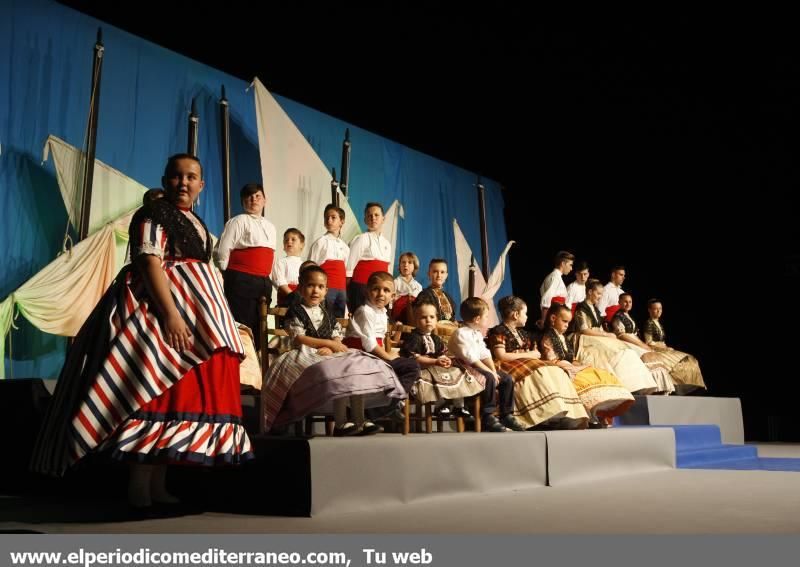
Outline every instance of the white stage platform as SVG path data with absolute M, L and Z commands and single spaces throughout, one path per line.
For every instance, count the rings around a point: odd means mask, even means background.
M 636 404 L 625 414 L 617 418 L 617 422 L 624 425 L 717 425 L 720 429 L 723 444 L 744 444 L 744 433 L 741 403 L 738 398 L 726 398 L 691 396 L 636 396 Z
M 385 434 L 363 439 L 318 437 L 309 440 L 311 488 L 311 515 L 373 510 L 379 507 L 473 494 L 504 493 L 563 485 L 670 469 L 675 467 L 675 443 L 672 429 L 643 427 L 600 430 L 538 432 L 413 434 L 405 436 Z

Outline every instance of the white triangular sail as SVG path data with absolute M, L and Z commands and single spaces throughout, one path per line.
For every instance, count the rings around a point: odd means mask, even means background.
M 89 222 L 89 234 L 94 233 L 105 225 L 138 208 L 141 204 L 143 194 L 147 188 L 119 171 L 95 159 L 92 195 Z M 59 188 L 68 214 L 74 228 L 78 230 L 80 214 L 80 183 L 83 173 L 83 151 L 50 134 L 43 149 L 43 161 L 47 161 L 52 156 L 56 171 Z
M 509 241 L 500 256 L 487 282 L 484 278 L 480 269 L 475 270 L 475 296 L 484 299 L 489 306 L 490 319 L 489 326 L 495 326 L 500 322 L 497 314 L 494 297 L 502 285 L 505 277 L 506 257 L 514 241 Z M 461 300 L 462 302 L 469 297 L 469 269 L 473 253 L 456 219 L 453 219 L 453 225 Z
M 307 238 L 307 249 L 313 241 L 324 233 L 323 214 L 325 206 L 331 202 L 331 173 L 303 134 L 260 81 L 256 78 L 253 82 L 257 118 L 259 146 L 263 185 L 268 199 L 266 215 L 276 227 L 279 238 L 287 228 L 294 227 L 300 229 Z M 383 234 L 391 242 L 393 252 L 396 247 L 398 220 L 404 216 L 402 205 L 395 200 L 387 210 Z M 339 200 L 347 218 L 340 237 L 348 243 L 361 232 L 358 223 L 361 216 L 355 214 L 346 198 L 339 192 Z

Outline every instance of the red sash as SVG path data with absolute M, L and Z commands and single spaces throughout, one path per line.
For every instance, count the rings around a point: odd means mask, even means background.
M 388 272 L 389 263 L 379 260 L 360 260 L 355 267 L 351 281 L 361 284 L 367 284 L 368 280 L 372 273 L 381 271 Z
M 231 250 L 228 264 L 226 269 L 264 277 L 268 277 L 272 269 L 274 257 L 274 249 L 267 247 L 250 247 L 252 248 L 236 249 Z
M 410 322 L 406 320 L 406 310 L 409 304 L 411 304 L 415 298 L 409 295 L 405 295 L 395 299 L 392 309 L 392 319 L 396 321 L 402 321 L 403 323 L 410 324 Z
M 606 315 L 606 321 L 611 322 L 616 312 L 620 309 L 620 305 L 614 305 L 616 306 L 611 306 L 607 307 L 605 311 Z
M 346 268 L 344 260 L 335 260 L 331 259 L 324 262 L 319 266 L 326 272 L 328 279 L 328 288 L 333 289 L 342 290 L 346 290 Z

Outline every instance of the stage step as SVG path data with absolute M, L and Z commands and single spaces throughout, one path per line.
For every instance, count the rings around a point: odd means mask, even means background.
M 384 434 L 365 438 L 315 438 L 310 441 L 312 516 L 331 511 L 338 513 L 372 509 L 379 507 L 471 493 L 476 494 L 511 491 L 547 486 L 546 434 L 535 432 L 511 433 L 445 433 L 401 435 Z M 575 432 L 577 437 L 584 432 Z
M 722 442 L 729 444 L 744 444 L 744 434 L 741 404 L 739 398 L 726 398 L 695 396 L 635 396 L 636 402 L 628 412 L 615 419 L 615 423 L 619 425 L 715 425 L 720 428 Z
M 760 458 L 756 447 L 751 445 L 726 444 L 722 443 L 720 429 L 714 425 L 675 425 L 670 427 L 675 431 L 677 462 L 678 468 L 705 469 L 753 470 L 792 471 L 800 471 L 800 459 L 782 458 L 772 459 Z
M 547 432 L 549 486 L 562 486 L 576 483 L 593 482 L 609 478 L 625 476 L 675 468 L 675 439 L 673 431 L 669 428 L 635 427 L 621 427 L 612 429 L 577 431 L 559 431 Z

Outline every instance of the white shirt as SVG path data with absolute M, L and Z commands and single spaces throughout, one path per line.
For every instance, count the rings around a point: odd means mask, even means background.
M 346 277 L 352 277 L 355 268 L 359 261 L 364 260 L 378 260 L 390 263 L 392 259 L 390 242 L 379 233 L 369 232 L 365 232 L 355 237 L 350 243 L 350 251 L 346 266 Z M 388 269 L 391 273 L 391 264 Z
M 270 278 L 274 286 L 278 287 L 291 284 L 298 284 L 300 266 L 303 262 L 302 258 L 298 256 L 286 256 L 275 261 Z
M 566 305 L 571 308 L 572 304 L 579 303 L 585 300 L 586 293 L 585 284 L 580 284 L 576 282 L 572 282 L 567 288 L 567 296 Z
M 326 260 L 340 260 L 347 262 L 350 253 L 350 249 L 346 243 L 338 237 L 330 233 L 326 233 L 320 237 L 313 243 L 309 252 L 308 259 L 321 266 Z
M 401 275 L 394 279 L 396 297 L 408 295 L 415 297 L 419 295 L 423 288 L 421 284 L 413 278 L 408 282 L 405 281 Z
M 315 330 L 318 329 L 324 320 L 325 316 L 323 309 L 319 305 L 312 307 L 301 304 L 302 308 L 306 311 Z M 306 330 L 302 322 L 298 319 L 293 317 L 285 321 L 284 326 L 292 339 L 298 336 L 305 336 Z M 332 332 L 332 339 L 340 338 L 342 329 L 340 325 L 337 321 Z
M 377 338 L 384 340 L 387 332 L 388 318 L 387 313 L 385 308 L 377 308 L 368 302 L 357 309 L 354 315 L 350 320 L 346 330 L 346 337 L 353 337 L 360 338 L 363 350 L 367 352 L 372 352 L 378 345 Z
M 231 249 L 242 249 L 256 247 L 267 247 L 275 250 L 277 245 L 276 230 L 273 224 L 262 216 L 247 214 L 241 214 L 234 217 L 227 222 L 214 250 L 214 256 L 221 270 L 226 270 L 228 263 Z
M 546 277 L 540 287 L 541 303 L 542 310 L 546 311 L 550 306 L 553 298 L 559 296 L 566 298 L 567 296 L 567 289 L 563 281 L 562 274 L 560 270 L 556 268 Z
M 608 307 L 619 305 L 619 296 L 625 292 L 621 287 L 616 285 L 612 282 L 608 282 L 604 287 L 602 295 L 597 306 L 603 316 L 605 317 L 605 312 Z
M 477 362 L 491 357 L 491 353 L 485 343 L 483 335 L 480 331 L 467 327 L 459 327 L 451 336 L 448 347 L 449 354 L 471 365 Z

